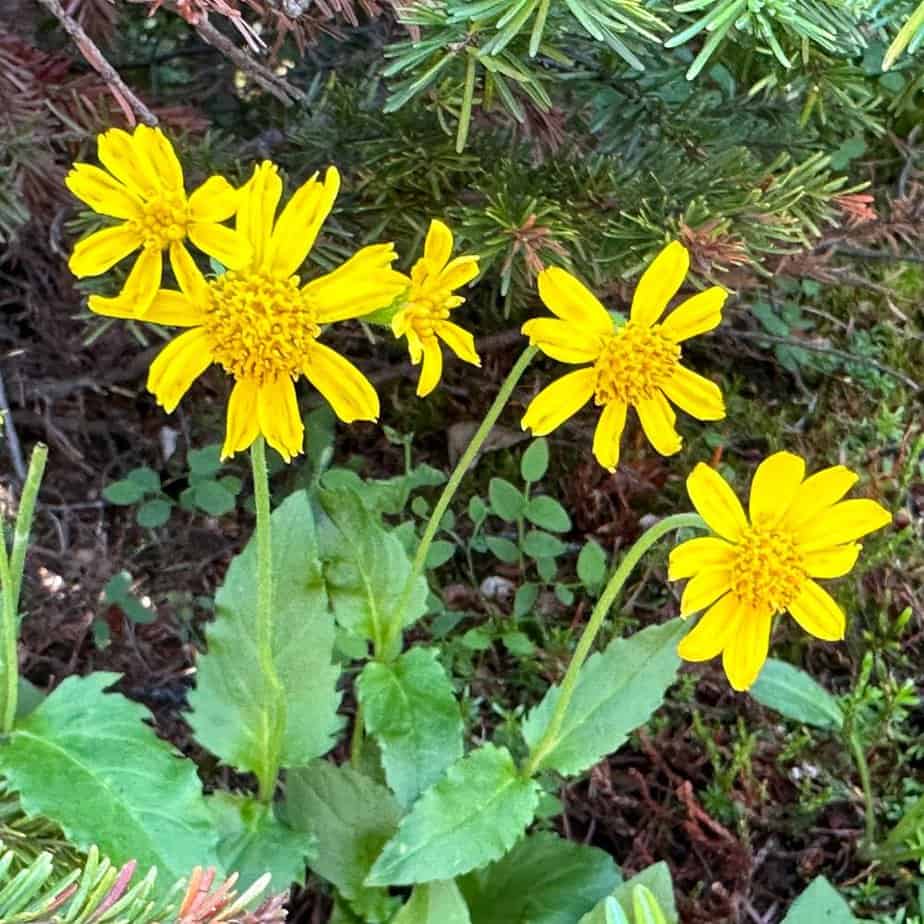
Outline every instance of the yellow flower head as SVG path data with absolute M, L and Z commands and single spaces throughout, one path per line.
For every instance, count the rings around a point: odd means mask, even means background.
M 691 539 L 675 547 L 669 558 L 669 579 L 690 578 L 681 597 L 682 617 L 706 609 L 697 626 L 679 643 L 678 654 L 688 661 L 706 661 L 722 653 L 724 670 L 735 690 L 747 690 L 756 679 L 767 656 L 773 616 L 788 610 L 802 628 L 817 638 L 833 642 L 845 637 L 845 612 L 813 578 L 838 578 L 850 572 L 862 547 L 855 540 L 890 523 L 891 514 L 873 499 L 841 500 L 859 477 L 844 466 L 831 466 L 805 479 L 805 460 L 788 452 L 779 452 L 765 459 L 757 468 L 751 486 L 748 517 L 729 485 L 712 468 L 700 463 L 688 477 L 687 486 L 692 503 L 716 536 Z
M 572 275 L 558 267 L 549 267 L 538 276 L 539 296 L 556 317 L 529 320 L 522 329 L 532 344 L 561 363 L 590 364 L 551 383 L 533 399 L 521 424 L 538 436 L 551 432 L 582 408 L 592 398 L 602 409 L 593 442 L 593 453 L 601 465 L 611 471 L 615 470 L 628 407 L 634 406 L 647 438 L 661 455 L 672 455 L 681 449 L 681 439 L 675 429 L 676 416 L 667 399 L 700 420 L 717 420 L 725 417 L 724 401 L 718 386 L 681 365 L 681 342 L 718 326 L 727 292 L 714 286 L 684 301 L 663 323 L 657 322 L 683 282 L 689 266 L 689 253 L 676 241 L 662 250 L 640 279 L 633 298 L 629 322 L 618 327 L 598 299 Z
M 77 243 L 68 265 L 77 277 L 99 275 L 139 248 L 141 252 L 127 278 L 123 292 L 115 299 L 91 296 L 91 307 L 104 313 L 111 306 L 122 316 L 125 305 L 132 305 L 134 316 L 142 316 L 153 300 L 161 284 L 163 250 L 168 250 L 174 270 L 189 258 L 183 242 L 187 237 L 200 249 L 229 268 L 243 267 L 251 256 L 245 240 L 222 223 L 236 212 L 239 194 L 223 177 L 213 176 L 187 197 L 182 168 L 172 145 L 159 129 L 139 125 L 132 134 L 114 128 L 98 136 L 98 157 L 109 172 L 85 163 L 76 163 L 65 180 L 70 191 L 99 214 L 123 220 L 120 224 L 95 232 Z
M 287 461 L 302 451 L 303 429 L 293 382 L 304 374 L 345 422 L 378 419 L 379 401 L 373 386 L 354 365 L 318 340 L 323 324 L 362 316 L 390 304 L 406 285 L 405 277 L 389 268 L 396 256 L 391 243 L 364 247 L 334 271 L 303 284 L 295 273 L 307 256 L 336 198 L 340 181 L 336 168 L 329 168 L 322 183 L 315 175 L 297 190 L 276 219 L 283 184 L 274 164 L 264 161 L 242 189 L 236 227 L 251 247 L 252 259 L 246 265 L 207 281 L 186 251 L 181 249 L 174 267 L 181 291 L 159 290 L 145 316 L 145 321 L 190 328 L 165 347 L 151 365 L 147 386 L 167 412 L 172 412 L 193 381 L 212 363 L 219 363 L 235 380 L 229 403 L 223 458 L 248 447 L 260 433 Z M 130 307 L 108 306 L 107 315 L 133 317 Z
M 410 278 L 404 277 L 408 289 L 404 306 L 396 313 L 392 321 L 392 331 L 397 338 L 407 337 L 409 351 L 413 365 L 423 363 L 416 394 L 422 398 L 434 390 L 442 375 L 442 353 L 438 338 L 443 340 L 461 360 L 480 367 L 472 335 L 448 319 L 452 310 L 465 302 L 464 297 L 453 294 L 454 290 L 471 281 L 478 273 L 478 257 L 469 255 L 450 260 L 453 247 L 453 236 L 448 227 L 439 220 L 433 220 L 430 225 L 423 255 L 413 266 Z

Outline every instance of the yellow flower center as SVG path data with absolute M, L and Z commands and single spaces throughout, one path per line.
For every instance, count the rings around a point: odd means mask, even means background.
M 412 271 L 412 284 L 407 296 L 407 302 L 404 310 L 408 328 L 413 329 L 420 339 L 426 339 L 434 336 L 441 323 L 449 318 L 451 309 L 462 303 L 465 299 L 453 295 L 452 290 L 438 285 L 435 276 L 419 261 Z
M 802 559 L 790 536 L 776 529 L 753 525 L 737 543 L 731 568 L 733 593 L 759 611 L 776 613 L 786 610 L 800 592 L 807 576 Z
M 285 376 L 296 379 L 305 366 L 313 344 L 320 332 L 316 311 L 300 290 L 297 275 L 282 280 L 258 273 L 228 271 L 210 283 L 210 302 L 206 309 L 204 327 L 208 335 L 215 360 L 237 379 L 249 379 L 261 384 Z
M 678 364 L 681 352 L 679 346 L 659 332 L 661 326 L 645 327 L 629 321 L 608 338 L 595 365 L 595 401 L 598 406 L 615 401 L 631 404 L 653 397 L 657 389 L 668 380 Z
M 131 224 L 143 239 L 143 247 L 148 248 L 164 249 L 173 241 L 181 241 L 186 235 L 190 219 L 188 205 L 185 194 L 181 191 L 160 193 L 144 203 L 141 216 L 132 220 Z

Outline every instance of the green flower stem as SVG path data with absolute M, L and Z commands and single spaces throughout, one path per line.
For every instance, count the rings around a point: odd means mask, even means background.
M 5 536 L 0 534 L 0 579 L 2 598 L 2 683 L 0 689 L 2 700 L 0 707 L 0 731 L 6 735 L 12 730 L 18 703 L 18 653 L 19 601 L 29 537 L 39 488 L 47 459 L 48 450 L 44 444 L 37 444 L 32 453 L 15 523 L 11 551 L 7 552 Z
M 434 508 L 417 549 L 412 568 L 398 605 L 396 618 L 389 621 L 390 626 L 400 626 L 402 622 L 401 614 L 405 611 L 412 595 L 414 583 L 423 571 L 430 548 L 444 516 L 463 479 L 507 403 L 513 391 L 531 361 L 538 351 L 530 346 L 524 350 L 502 384 L 492 404 L 465 451 L 459 460 Z M 386 659 L 392 656 L 391 652 L 393 639 L 389 635 L 376 645 L 376 657 Z
M 521 774 L 527 778 L 531 777 L 540 769 L 542 762 L 556 745 L 572 697 L 579 678 L 579 673 L 592 648 L 593 644 L 607 614 L 621 592 L 627 579 L 646 552 L 666 534 L 682 528 L 705 528 L 705 522 L 696 514 L 677 514 L 665 518 L 648 529 L 627 552 L 606 585 L 579 640 L 564 678 L 561 683 L 558 697 L 546 731 L 530 754 Z
M 281 763 L 281 754 L 285 725 L 285 705 L 282 687 L 274 664 L 272 631 L 273 609 L 273 586 L 274 582 L 272 552 L 270 492 L 264 438 L 258 435 L 251 448 L 251 458 L 255 498 L 257 550 L 257 595 L 256 634 L 258 666 L 269 693 L 266 709 L 266 727 L 262 730 L 264 742 L 261 768 L 256 773 L 259 785 L 259 799 L 266 803 L 272 802 Z
M 864 798 L 865 835 L 862 847 L 866 854 L 871 854 L 875 849 L 876 825 L 874 800 L 869 769 L 865 754 L 861 743 L 855 732 L 851 731 L 849 735 L 849 742 L 860 777 Z

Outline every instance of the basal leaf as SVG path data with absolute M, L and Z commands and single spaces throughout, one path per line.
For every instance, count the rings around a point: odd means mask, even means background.
M 424 790 L 439 779 L 447 768 L 463 755 L 463 727 L 460 710 L 449 678 L 437 658 L 437 650 L 414 647 L 392 663 L 368 662 L 359 678 L 358 689 L 367 730 L 378 739 L 387 781 L 401 804 L 406 807 Z
M 552 833 L 544 832 L 522 840 L 502 859 L 461 879 L 459 884 L 470 910 L 473 924 L 572 924 L 613 891 L 620 878 L 612 858 L 601 850 L 567 841 Z
M 312 870 L 336 886 L 343 896 L 354 900 L 365 891 L 364 881 L 381 849 L 397 830 L 401 812 L 393 796 L 386 788 L 347 766 L 337 766 L 321 759 L 288 774 L 284 818 L 292 828 L 317 836 L 318 845 Z
M 415 888 L 409 901 L 402 907 L 394 918 L 391 924 L 472 924 L 469 911 L 456 883 L 452 880 L 418 884 Z
M 568 775 L 580 773 L 620 747 L 632 731 L 644 723 L 661 703 L 665 692 L 675 679 L 680 660 L 675 648 L 686 629 L 679 619 L 668 623 L 647 628 L 626 639 L 616 639 L 601 653 L 592 655 L 583 666 L 556 742 L 538 766 Z M 524 736 L 531 750 L 537 746 L 550 720 L 560 691 L 557 686 L 551 688 L 541 702 L 529 714 L 523 726 Z
M 855 924 L 856 920 L 847 903 L 824 876 L 818 876 L 796 900 L 783 920 L 782 924 Z
M 403 885 L 454 878 L 501 857 L 513 846 L 533 818 L 538 801 L 538 787 L 535 781 L 521 777 L 508 750 L 487 743 L 453 765 L 440 780 L 423 793 L 379 856 L 366 881 L 368 885 Z
M 335 623 L 329 611 L 317 551 L 314 521 L 307 494 L 303 490 L 290 495 L 272 514 L 272 540 L 274 579 L 272 642 L 274 664 L 282 689 L 282 699 L 277 702 L 268 678 L 258 669 L 256 630 L 257 584 L 256 537 L 232 562 L 216 598 L 216 618 L 207 631 L 208 652 L 197 661 L 197 689 L 189 695 L 193 711 L 190 722 L 200 743 L 233 767 L 261 774 L 267 754 L 276 746 L 283 766 L 301 766 L 328 750 L 341 723 L 336 713 L 341 695 L 335 690 L 339 672 L 332 662 Z
M 214 863 L 217 837 L 193 762 L 182 758 L 145 723 L 149 711 L 117 694 L 103 694 L 103 690 L 118 680 L 118 674 L 98 672 L 85 677 L 69 677 L 32 712 L 18 720 L 8 741 L 0 747 L 0 772 L 18 793 L 26 814 L 46 816 L 60 825 L 71 843 L 84 850 L 94 844 L 117 865 L 135 859 L 142 868 L 158 866 L 166 882 L 187 874 L 194 866 Z
M 788 718 L 822 729 L 839 729 L 843 727 L 844 715 L 836 699 L 805 672 L 790 664 L 772 658 L 767 660 L 757 680 L 751 688 L 750 693 L 758 702 L 781 713 Z
M 641 915 L 637 913 L 636 906 L 640 904 L 645 907 L 644 901 L 638 902 L 637 887 L 642 886 L 647 889 L 668 924 L 678 924 L 679 916 L 676 908 L 672 878 L 667 863 L 660 862 L 648 867 L 615 889 L 613 893 L 614 897 L 633 924 L 647 924 L 646 920 L 638 920 Z

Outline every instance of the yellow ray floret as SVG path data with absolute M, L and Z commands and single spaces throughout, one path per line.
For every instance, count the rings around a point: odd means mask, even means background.
M 454 294 L 454 290 L 470 282 L 478 274 L 478 257 L 469 255 L 451 259 L 454 238 L 448 227 L 439 220 L 432 220 L 425 243 L 424 254 L 413 266 L 410 278 L 404 277 L 407 290 L 404 305 L 392 319 L 392 331 L 397 338 L 406 337 L 413 365 L 423 363 L 417 389 L 417 396 L 426 396 L 436 387 L 442 375 L 442 351 L 438 340 L 443 341 L 463 361 L 480 366 L 472 335 L 449 320 L 451 311 L 464 303 L 465 298 Z
M 240 268 L 251 258 L 245 240 L 221 223 L 234 215 L 238 204 L 238 193 L 222 176 L 211 177 L 187 197 L 182 168 L 170 142 L 159 129 L 141 125 L 131 134 L 119 129 L 111 129 L 98 137 L 98 157 L 106 170 L 84 163 L 76 163 L 64 181 L 72 193 L 100 214 L 121 220 L 120 224 L 95 232 L 77 243 L 68 265 L 77 278 L 102 274 L 137 249 L 141 251 L 128 276 L 122 292 L 115 299 L 97 300 L 99 306 L 106 304 L 119 316 L 143 316 L 161 285 L 163 252 L 167 250 L 174 269 L 187 253 L 185 239 L 227 267 Z
M 406 285 L 405 277 L 389 268 L 396 256 L 391 243 L 365 247 L 332 272 L 304 283 L 294 274 L 304 261 L 334 203 L 341 182 L 336 168 L 329 168 L 322 182 L 315 175 L 299 188 L 276 218 L 283 187 L 275 165 L 264 161 L 242 189 L 236 227 L 249 245 L 250 258 L 243 266 L 206 280 L 187 252 L 181 250 L 174 268 L 181 290 L 159 290 L 145 314 L 145 321 L 189 328 L 164 348 L 151 365 L 147 387 L 166 410 L 171 413 L 194 380 L 212 363 L 219 363 L 235 380 L 228 408 L 223 458 L 249 447 L 260 433 L 287 461 L 302 451 L 303 427 L 293 383 L 304 374 L 345 422 L 378 419 L 379 399 L 370 382 L 352 363 L 319 341 L 323 324 L 361 316 L 390 304 Z M 114 316 L 127 316 L 102 300 L 91 298 L 90 309 Z
M 841 500 L 856 481 L 858 476 L 843 466 L 830 467 L 805 479 L 805 460 L 788 452 L 779 452 L 765 459 L 754 473 L 747 515 L 732 490 L 717 472 L 701 462 L 686 480 L 690 499 L 715 536 L 692 539 L 677 546 L 670 555 L 669 579 L 689 579 L 681 598 L 681 616 L 705 610 L 696 627 L 679 643 L 678 654 L 688 661 L 707 661 L 721 654 L 728 679 L 736 690 L 747 690 L 756 679 L 767 657 L 773 616 L 788 611 L 803 629 L 819 639 L 834 641 L 844 638 L 846 620 L 843 610 L 814 579 L 838 578 L 850 572 L 862 547 L 855 540 L 890 523 L 891 513 L 871 499 Z
M 553 382 L 533 399 L 521 424 L 538 436 L 551 432 L 583 407 L 592 398 L 602 410 L 594 435 L 593 452 L 600 464 L 612 472 L 619 462 L 620 442 L 629 406 L 635 409 L 648 440 L 662 456 L 677 453 L 682 441 L 675 428 L 676 416 L 670 402 L 700 420 L 718 420 L 726 415 L 722 395 L 716 384 L 681 365 L 681 342 L 718 326 L 727 292 L 714 286 L 685 301 L 662 322 L 658 321 L 684 281 L 689 265 L 688 251 L 676 241 L 662 250 L 641 278 L 635 292 L 628 322 L 618 327 L 598 299 L 572 275 L 557 266 L 543 270 L 538 279 L 539 296 L 555 317 L 529 320 L 522 329 L 532 344 L 557 361 L 572 364 L 593 364 Z

